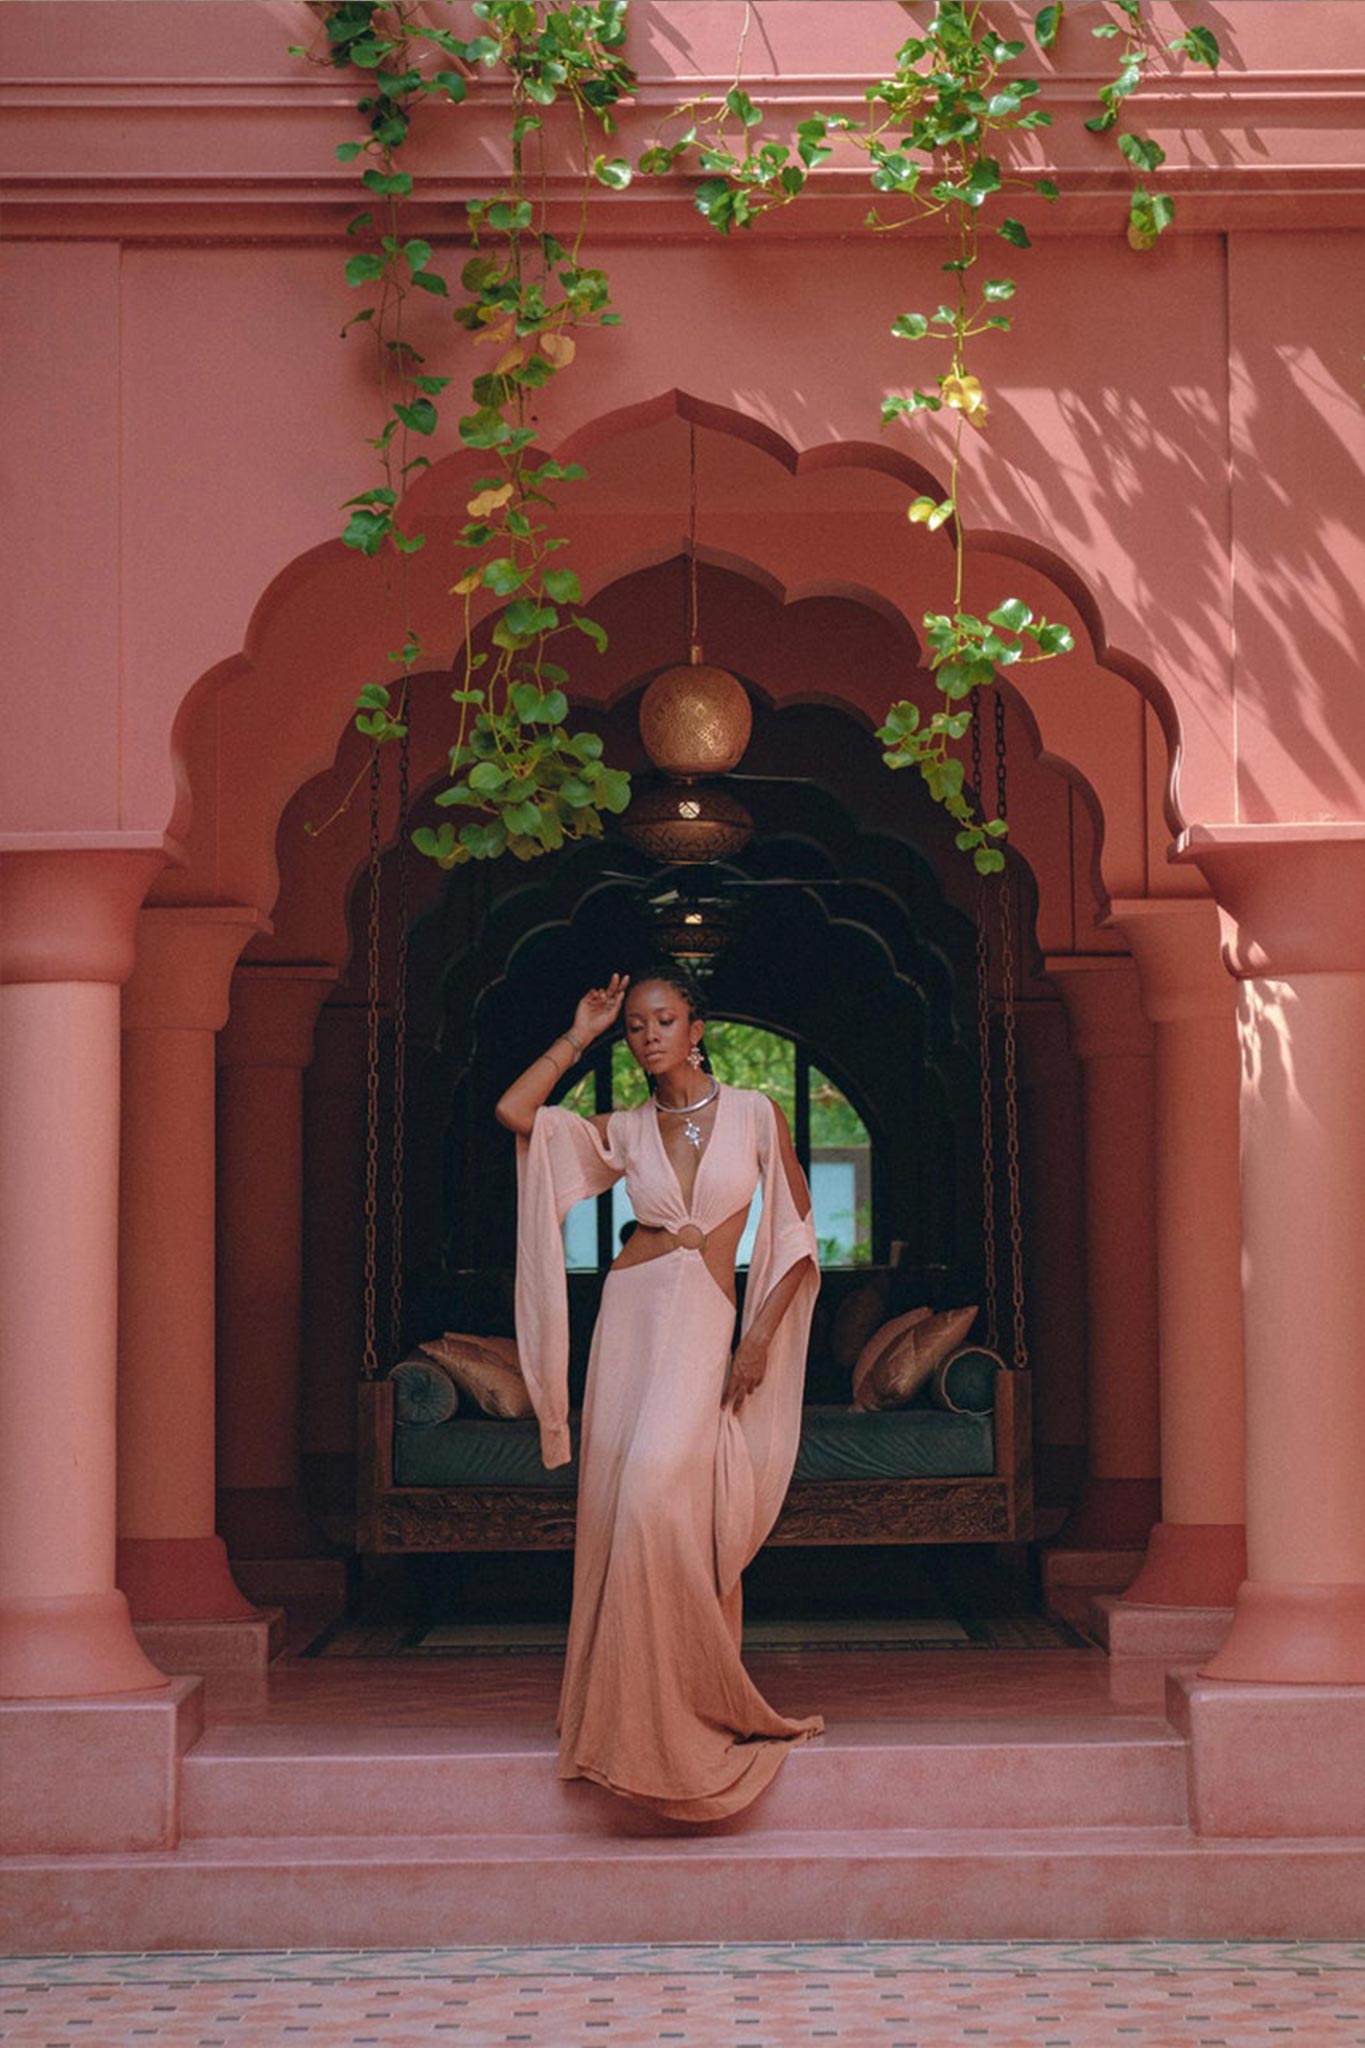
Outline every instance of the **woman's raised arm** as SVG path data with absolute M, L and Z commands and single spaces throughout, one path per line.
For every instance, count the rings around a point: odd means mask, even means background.
M 614 1024 L 624 1000 L 630 977 L 614 973 L 607 987 L 588 990 L 577 1005 L 572 1028 L 559 1036 L 505 1091 L 494 1109 L 498 1121 L 507 1129 L 529 1136 L 537 1109 L 543 1106 L 561 1076 L 583 1055 L 589 1044 Z

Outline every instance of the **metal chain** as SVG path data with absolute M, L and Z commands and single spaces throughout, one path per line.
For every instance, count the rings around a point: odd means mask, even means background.
M 399 743 L 396 942 L 394 1002 L 394 1042 L 391 1219 L 390 1312 L 390 1355 L 394 1360 L 401 1356 L 404 1284 L 404 1189 L 409 897 L 409 854 L 408 839 L 410 756 L 411 688 L 408 684 L 404 732 Z
M 1014 1367 L 1022 1371 L 1028 1367 L 1028 1351 L 1026 1338 L 1017 1059 L 1015 925 L 1011 876 L 1008 867 L 1000 877 L 1003 1073 L 1008 1222 L 1009 1229 Z M 998 691 L 994 700 L 995 722 L 995 754 L 998 816 L 1006 818 L 1008 801 L 1004 702 Z
M 380 753 L 377 747 L 372 750 L 369 785 L 369 808 L 366 1051 L 366 1137 L 364 1227 L 364 1330 L 363 1375 L 368 1380 L 378 1376 L 377 1321 L 380 1042 L 380 988 L 381 888 L 380 827 L 381 768 Z
M 983 1255 L 986 1329 L 986 1344 L 992 1349 L 999 1348 L 999 1316 L 996 1238 L 996 1206 L 990 1005 L 990 955 L 987 878 L 982 874 L 978 884 L 976 935 L 976 963 L 980 1104 Z M 981 699 L 978 693 L 971 728 L 971 773 L 979 807 L 985 808 L 982 780 Z

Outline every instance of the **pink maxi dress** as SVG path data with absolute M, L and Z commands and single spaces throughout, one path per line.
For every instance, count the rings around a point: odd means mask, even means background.
M 736 1411 L 722 1405 L 736 1312 L 695 1248 L 678 1248 L 607 1275 L 591 1349 L 582 1416 L 572 1611 L 558 1718 L 561 1778 L 587 1777 L 670 1818 L 718 1820 L 746 1806 L 772 1780 L 788 1749 L 823 1731 L 822 1718 L 788 1719 L 764 1701 L 741 1664 L 741 1572 L 769 1535 L 788 1487 L 799 1437 L 807 1340 L 818 1280 L 815 1228 L 791 1197 L 772 1103 L 763 1093 L 721 1086 L 709 1139 L 699 1160 L 689 1214 L 651 1102 L 611 1114 L 604 1133 L 571 1111 L 543 1107 L 518 1145 L 519 1202 L 516 1310 L 519 1351 L 548 1469 L 568 1461 L 568 1324 L 562 1224 L 570 1207 L 623 1178 L 638 1220 L 695 1238 L 747 1206 L 760 1183 L 763 1205 L 746 1289 L 744 1330 L 781 1276 L 803 1259 L 810 1267 L 773 1340 L 763 1383 Z

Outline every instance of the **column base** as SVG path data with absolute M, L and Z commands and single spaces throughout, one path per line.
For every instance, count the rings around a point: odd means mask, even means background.
M 1060 1542 L 1041 1553 L 1043 1594 L 1047 1610 L 1082 1630 L 1088 1626 L 1091 1604 L 1099 1594 L 1117 1595 L 1130 1583 L 1142 1566 L 1143 1555 L 1140 1549 L 1103 1550 L 1089 1549 L 1072 1550 Z
M 277 1607 L 250 1610 L 245 1618 L 233 1620 L 170 1620 L 134 1624 L 137 1641 L 162 1671 L 174 1675 L 250 1674 L 264 1671 L 284 1647 L 286 1631 L 284 1609 Z
M 1233 1625 L 1227 1639 L 1200 1675 L 1213 1679 L 1251 1683 L 1365 1687 L 1365 1584 L 1309 1584 L 1247 1580 L 1238 1591 Z M 1365 1757 L 1361 1774 L 1365 1782 Z
M 1057 1538 L 1058 1548 L 1112 1550 L 1145 1549 L 1153 1527 L 1161 1513 L 1161 1487 L 1159 1478 L 1088 1478 L 1080 1501 Z
M 1230 1610 L 1246 1575 L 1246 1545 L 1244 1525 L 1187 1525 L 1159 1521 L 1151 1531 L 1144 1567 L 1122 1596 L 1124 1601 L 1153 1606 Z
M 199 1538 L 120 1538 L 117 1545 L 116 1582 L 127 1598 L 134 1625 L 165 1622 L 247 1621 L 258 1612 L 233 1581 L 224 1541 L 216 1535 Z
M 1133 1601 L 1131 1589 L 1119 1595 L 1102 1594 L 1091 1599 L 1089 1613 L 1090 1631 L 1112 1659 L 1159 1660 L 1166 1663 L 1189 1662 L 1212 1655 L 1225 1639 L 1232 1623 L 1232 1607 L 1149 1604 Z
M 167 1685 L 166 1675 L 149 1662 L 133 1636 L 127 1602 L 122 1592 L 114 1589 L 100 1594 L 0 1599 L 0 1701 L 102 1696 L 162 1689 Z
M 0 1833 L 9 1854 L 89 1852 L 105 1853 L 172 1848 L 178 1839 L 179 1760 L 203 1732 L 203 1691 L 197 1677 L 162 1681 L 160 1689 L 112 1699 L 24 1700 L 0 1703 L 0 1729 L 7 1766 L 0 1778 Z
M 1241 1684 L 1212 1681 L 1186 1673 L 1172 1673 L 1167 1682 L 1167 1717 L 1190 1744 L 1191 1823 L 1199 1834 L 1234 1837 L 1365 1837 L 1365 1687 Z

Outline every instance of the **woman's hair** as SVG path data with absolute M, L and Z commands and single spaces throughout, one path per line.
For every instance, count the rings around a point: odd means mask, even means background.
M 633 989 L 650 982 L 658 982 L 674 990 L 686 1004 L 692 1019 L 704 1021 L 707 1015 L 705 1000 L 698 982 L 686 967 L 669 955 L 659 954 L 648 958 L 632 972 L 630 985 Z M 703 1039 L 701 1069 L 707 1073 L 713 1072 Z M 651 1093 L 655 1084 L 653 1076 L 646 1076 Z

